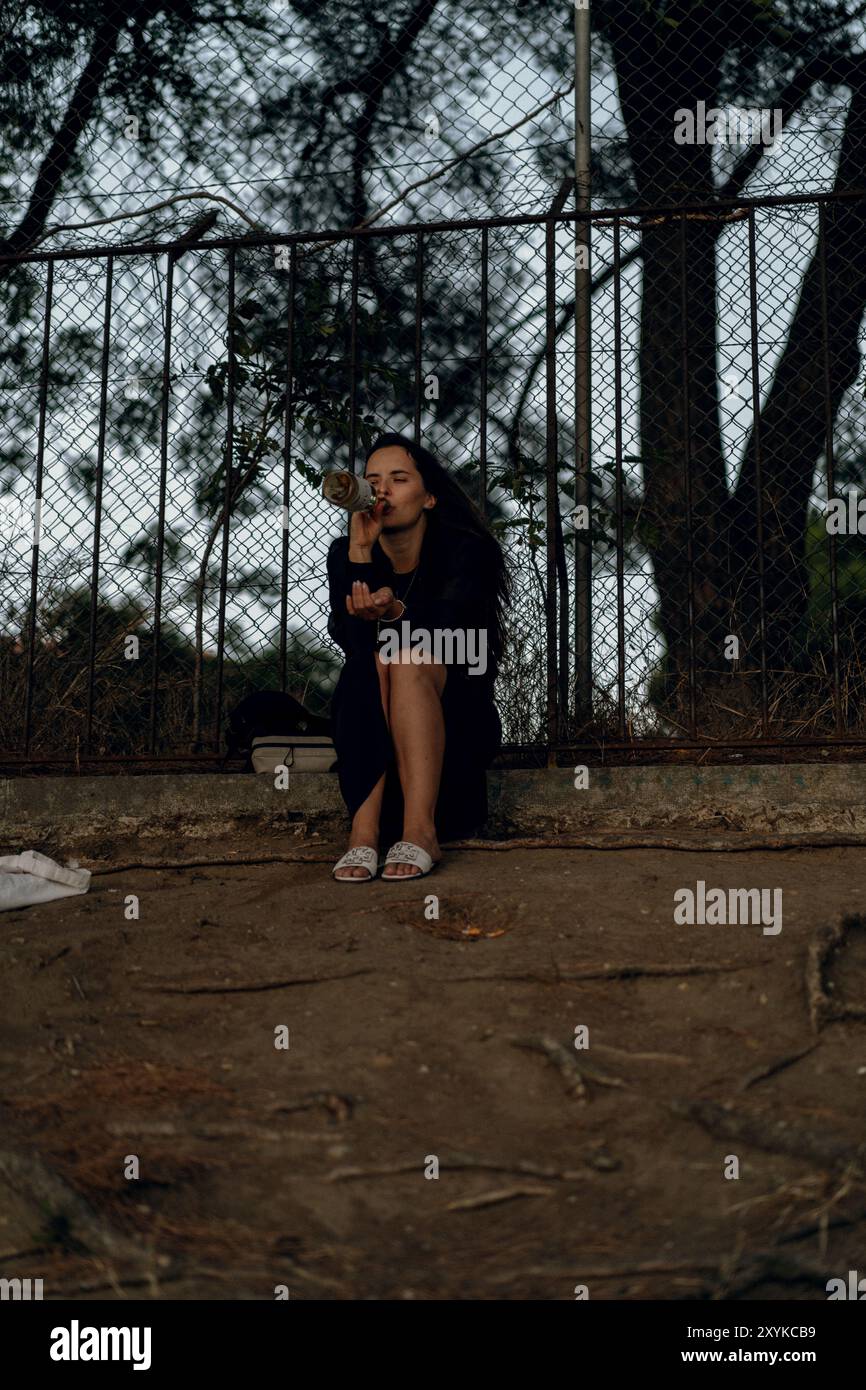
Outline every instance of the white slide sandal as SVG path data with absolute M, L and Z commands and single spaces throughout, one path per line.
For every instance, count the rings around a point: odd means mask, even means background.
M 435 866 L 431 856 L 422 847 L 410 842 L 397 842 L 391 848 L 385 858 L 385 865 L 401 863 L 410 864 L 416 866 L 420 872 L 409 875 L 388 875 L 383 873 L 382 881 L 404 882 L 423 877 L 430 873 Z
M 379 866 L 378 852 L 367 846 L 360 846 L 348 850 L 340 859 L 334 867 L 332 873 L 335 880 L 342 883 L 361 884 L 369 882 L 376 878 Z M 360 877 L 352 875 L 337 878 L 337 871 L 345 867 L 357 867 L 367 869 L 369 877 Z

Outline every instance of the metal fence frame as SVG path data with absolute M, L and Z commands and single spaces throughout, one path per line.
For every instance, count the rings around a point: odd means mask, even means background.
M 228 253 L 226 439 L 229 453 L 233 442 L 235 404 L 233 322 L 236 255 L 240 248 L 288 246 L 291 257 L 289 296 L 293 307 L 297 249 L 307 244 L 352 241 L 350 401 L 352 427 L 351 452 L 357 468 L 357 318 L 360 238 L 415 237 L 415 438 L 420 437 L 425 238 L 434 232 L 478 232 L 481 259 L 480 426 L 479 499 L 484 508 L 488 483 L 488 235 L 496 227 L 545 227 L 546 502 L 547 516 L 545 547 L 546 744 L 533 750 L 551 765 L 561 756 L 597 749 L 599 741 L 569 742 L 560 736 L 571 693 L 589 689 L 592 678 L 590 589 L 584 581 L 591 543 L 575 544 L 574 647 L 571 642 L 568 587 L 562 587 L 555 551 L 558 517 L 557 484 L 561 462 L 557 442 L 555 229 L 558 224 L 575 224 L 575 241 L 588 242 L 587 230 L 605 224 L 613 229 L 617 537 L 617 737 L 604 740 L 606 749 L 652 754 L 667 750 L 768 749 L 781 746 L 866 748 L 866 739 L 845 734 L 840 702 L 836 538 L 829 536 L 835 732 L 816 739 L 774 738 L 768 725 L 766 644 L 763 640 L 764 587 L 761 509 L 755 519 L 761 618 L 762 737 L 749 739 L 703 738 L 695 722 L 694 613 L 690 586 L 689 728 L 687 738 L 629 739 L 625 711 L 624 565 L 621 503 L 623 492 L 621 306 L 621 227 L 639 227 L 648 219 L 679 220 L 684 420 L 689 412 L 689 347 L 685 309 L 688 291 L 686 228 L 689 217 L 718 217 L 736 212 L 748 219 L 752 379 L 759 504 L 761 464 L 755 227 L 757 208 L 816 204 L 823 230 L 828 204 L 866 196 L 857 190 L 661 206 L 574 211 L 563 207 L 574 180 L 566 180 L 549 210 L 541 213 L 314 232 L 226 237 L 205 241 L 155 242 L 38 252 L 0 259 L 0 264 L 44 263 L 47 271 L 38 408 L 35 493 L 37 528 L 32 549 L 23 750 L 0 753 L 4 766 L 24 769 L 71 760 L 32 752 L 33 674 L 39 570 L 38 523 L 42 502 L 54 268 L 56 262 L 81 259 L 106 261 L 91 588 L 86 740 L 75 761 L 106 766 L 180 763 L 209 766 L 221 744 L 226 600 L 231 512 L 223 503 L 215 728 L 212 732 L 213 753 L 158 752 L 158 685 L 166 490 L 168 470 L 173 268 L 180 251 L 225 249 Z M 96 604 L 100 561 L 101 508 L 106 436 L 112 277 L 118 257 L 167 254 L 160 432 L 160 479 L 153 664 L 150 682 L 150 737 L 147 754 L 92 756 Z M 827 477 L 833 490 L 833 419 L 826 329 L 827 288 L 825 267 L 821 280 L 826 418 Z M 288 505 L 292 458 L 292 372 L 288 372 L 283 455 L 284 504 Z M 288 532 L 283 536 L 280 677 L 285 689 Z M 691 506 L 688 426 L 683 439 L 683 478 L 687 510 Z M 591 496 L 582 463 L 575 468 L 576 495 Z M 286 325 L 287 359 L 291 364 L 295 314 L 290 310 Z M 690 547 L 688 564 L 691 577 L 694 562 Z

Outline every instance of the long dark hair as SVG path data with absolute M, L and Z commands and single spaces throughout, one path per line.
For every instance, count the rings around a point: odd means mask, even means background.
M 437 498 L 436 506 L 427 513 L 427 534 L 441 554 L 447 554 L 448 534 L 456 531 L 472 536 L 481 543 L 485 557 L 483 572 L 487 580 L 487 591 L 480 597 L 488 611 L 488 650 L 494 675 L 505 651 L 506 638 L 505 611 L 511 600 L 511 579 L 500 543 L 489 529 L 483 516 L 464 490 L 430 451 L 410 437 L 397 433 L 384 433 L 377 438 L 366 453 L 365 464 L 376 450 L 388 447 L 402 447 L 413 459 L 427 491 Z

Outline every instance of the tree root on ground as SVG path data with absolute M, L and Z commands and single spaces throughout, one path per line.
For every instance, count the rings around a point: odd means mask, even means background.
M 584 1075 L 602 1087 L 628 1089 L 626 1082 L 607 1073 L 586 1059 L 584 1055 L 548 1036 L 537 1035 L 525 1037 L 513 1037 L 508 1040 L 515 1046 L 540 1052 L 556 1067 L 563 1079 L 567 1095 L 586 1103 L 590 1098 L 584 1079 Z
M 736 1111 L 730 1106 L 711 1101 L 682 1099 L 669 1102 L 669 1109 L 679 1117 L 693 1121 L 712 1134 L 727 1141 L 742 1142 L 768 1152 L 779 1153 L 825 1168 L 851 1168 L 857 1173 L 866 1158 L 866 1143 L 855 1144 L 849 1139 L 826 1132 L 816 1134 L 788 1121 L 769 1114 L 749 1114 Z
M 834 955 L 842 946 L 849 931 L 866 927 L 866 918 L 860 915 L 848 915 L 841 918 L 835 923 L 820 930 L 810 944 L 806 966 L 805 981 L 811 1023 L 814 1032 L 819 1033 L 825 1023 L 845 1019 L 866 1019 L 866 1006 L 848 1004 L 830 997 L 829 990 L 833 985 L 826 982 L 825 976 Z
M 275 980 L 252 981 L 235 983 L 213 981 L 195 984 L 180 984 L 169 982 L 141 982 L 140 989 L 150 992 L 187 995 L 198 994 L 215 994 L 249 992 L 260 992 L 298 986 L 325 983 L 342 980 L 373 973 L 370 969 L 361 969 L 328 976 L 298 977 Z

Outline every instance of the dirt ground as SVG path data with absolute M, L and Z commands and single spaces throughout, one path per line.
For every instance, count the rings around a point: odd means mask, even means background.
M 2 915 L 0 939 L 3 979 L 0 1276 L 42 1277 L 47 1298 L 273 1299 L 278 1285 L 297 1299 L 573 1299 L 578 1284 L 594 1299 L 826 1299 L 826 1280 L 866 1268 L 863 1144 L 866 1139 L 866 931 L 851 923 L 834 948 L 826 932 L 865 906 L 866 847 L 732 852 L 539 848 L 453 851 L 436 873 L 418 883 L 343 885 L 331 881 L 323 838 L 225 838 L 224 842 L 102 844 L 80 862 L 292 854 L 312 861 L 95 873 L 88 895 Z M 674 925 L 674 890 L 706 886 L 783 889 L 783 929 L 771 936 L 759 925 Z M 128 894 L 139 898 L 139 919 L 124 917 Z M 574 1048 L 579 1026 L 588 1028 L 589 1048 Z M 279 1026 L 288 1028 L 288 1048 L 274 1046 Z M 124 1176 L 136 1155 L 140 1177 Z

